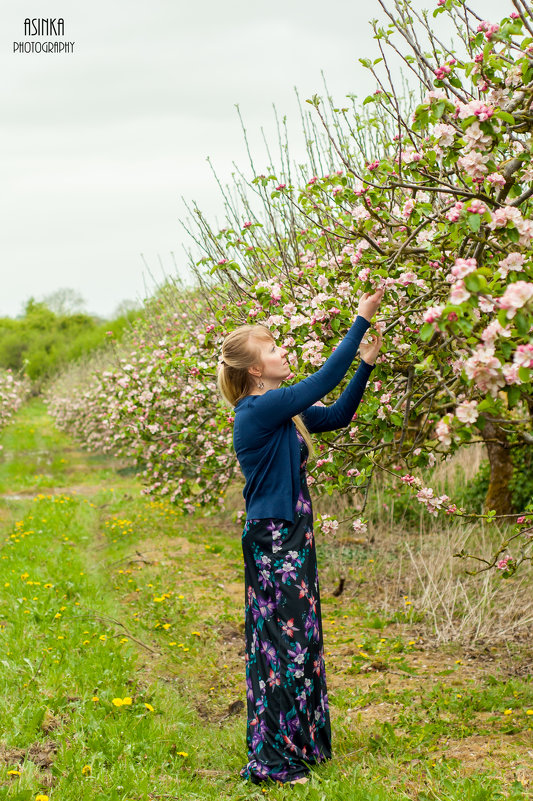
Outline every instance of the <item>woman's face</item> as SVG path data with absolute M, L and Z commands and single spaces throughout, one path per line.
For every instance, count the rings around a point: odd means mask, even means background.
M 269 383 L 277 386 L 289 376 L 292 370 L 287 360 L 287 349 L 277 345 L 273 340 L 259 340 L 258 343 L 260 354 L 260 361 L 261 379 L 265 384 Z

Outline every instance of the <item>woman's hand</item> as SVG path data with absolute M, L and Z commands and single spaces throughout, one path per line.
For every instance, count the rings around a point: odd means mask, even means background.
M 374 365 L 382 345 L 383 341 L 380 333 L 377 334 L 365 336 L 365 341 L 361 342 L 359 350 L 360 356 L 367 364 Z
M 358 314 L 371 322 L 373 317 L 380 305 L 384 293 L 384 289 L 380 287 L 374 294 L 366 293 L 363 294 L 359 302 L 358 310 Z

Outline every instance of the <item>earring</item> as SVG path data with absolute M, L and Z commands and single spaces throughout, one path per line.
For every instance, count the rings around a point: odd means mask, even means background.
M 264 386 L 264 382 L 260 379 L 257 385 L 257 386 L 259 389 L 263 389 L 265 385 Z

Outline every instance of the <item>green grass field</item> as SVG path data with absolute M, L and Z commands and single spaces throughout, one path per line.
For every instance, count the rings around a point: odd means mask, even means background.
M 420 610 L 414 610 L 407 595 L 402 610 L 389 617 L 372 605 L 372 596 L 363 591 L 334 597 L 328 571 L 328 545 L 319 547 L 320 565 L 324 568 L 323 609 L 335 759 L 314 771 L 308 785 L 254 787 L 238 778 L 245 758 L 243 603 L 240 532 L 229 511 L 215 517 L 183 516 L 164 503 L 140 495 L 140 480 L 112 460 L 85 454 L 54 428 L 41 402 L 32 400 L 2 433 L 0 457 L 0 682 L 0 798 L 21 801 L 48 797 L 52 801 L 166 799 L 246 799 L 294 797 L 316 801 L 395 801 L 401 799 L 480 801 L 503 798 L 526 799 L 533 786 L 533 689 L 531 683 L 531 646 L 524 640 L 470 649 L 449 644 L 438 647 L 426 632 Z M 363 577 L 374 561 L 367 551 L 351 550 L 352 570 Z

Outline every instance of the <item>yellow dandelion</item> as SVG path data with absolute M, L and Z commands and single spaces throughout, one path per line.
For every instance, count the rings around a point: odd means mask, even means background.
M 8 776 L 9 775 L 20 776 L 21 774 L 22 773 L 18 770 L 11 770 L 7 771 Z
M 511 715 L 513 711 L 512 709 L 508 709 L 504 710 L 504 715 Z
M 102 641 L 106 641 L 107 637 L 104 633 L 103 635 L 100 635 L 99 640 Z
M 526 711 L 526 715 L 533 715 L 533 709 L 527 709 Z
M 97 696 L 93 696 L 91 700 L 94 702 L 98 702 L 99 701 L 99 697 Z
M 154 707 L 150 704 L 145 702 L 144 705 L 147 710 L 151 712 L 155 711 L 154 710 Z
M 49 801 L 49 797 L 47 795 L 43 794 L 37 794 L 35 798 L 35 801 Z
M 112 704 L 117 707 L 121 707 L 123 704 L 123 700 L 120 698 L 115 698 L 112 700 Z
M 177 755 L 184 757 L 188 757 L 188 753 L 186 752 L 180 751 L 176 753 L 178 754 Z
M 85 775 L 90 775 L 92 771 L 92 767 L 89 765 L 85 765 L 82 769 L 81 771 L 82 775 L 87 776 Z
M 171 626 L 171 624 L 170 623 L 166 623 L 162 625 L 162 627 L 163 629 L 168 630 Z
M 122 704 L 125 705 L 132 705 L 132 698 L 130 697 L 124 697 L 122 700 Z

